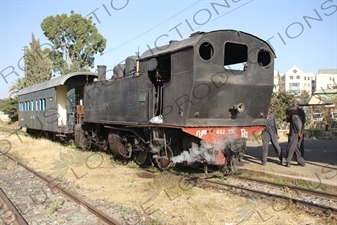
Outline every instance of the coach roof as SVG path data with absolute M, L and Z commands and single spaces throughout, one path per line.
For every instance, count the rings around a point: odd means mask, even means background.
M 72 73 L 55 78 L 38 84 L 36 84 L 20 90 L 17 94 L 18 96 L 34 92 L 62 85 L 64 85 L 67 80 L 72 77 L 84 75 L 91 76 L 96 76 L 97 78 L 97 74 L 92 72 L 75 72 L 73 73 Z

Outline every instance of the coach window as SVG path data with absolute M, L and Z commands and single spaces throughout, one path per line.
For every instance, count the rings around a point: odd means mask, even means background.
M 31 111 L 34 111 L 34 103 L 32 99 L 31 102 Z
M 257 58 L 258 62 L 258 64 L 263 67 L 268 67 L 271 62 L 271 57 L 269 51 L 262 49 L 260 50 L 259 51 L 257 56 L 258 60 Z
M 229 42 L 225 42 L 224 53 L 224 68 L 227 70 L 238 70 L 242 71 L 246 70 L 247 63 L 248 57 L 248 49 L 247 45 Z
M 39 110 L 38 105 L 38 100 L 35 101 L 36 105 L 36 111 L 38 111 Z
M 208 42 L 204 42 L 200 45 L 199 50 L 199 54 L 202 59 L 206 60 L 210 60 L 212 57 L 214 53 L 214 49 L 211 43 Z

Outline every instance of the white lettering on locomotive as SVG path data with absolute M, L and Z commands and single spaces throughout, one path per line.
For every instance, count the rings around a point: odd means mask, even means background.
M 205 135 L 207 134 L 207 130 L 200 130 L 202 131 L 198 130 L 197 129 L 196 136 L 200 138 L 201 138 Z
M 246 129 L 241 129 L 241 137 L 244 138 L 248 138 L 248 131 L 244 130 Z

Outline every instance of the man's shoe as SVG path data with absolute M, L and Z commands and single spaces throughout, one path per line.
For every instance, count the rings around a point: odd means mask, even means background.
M 286 167 L 290 167 L 290 163 L 286 163 Z
M 280 165 L 284 164 L 283 163 L 283 158 L 281 157 L 279 158 L 280 162 Z
M 305 163 L 303 164 L 298 163 L 299 166 L 304 167 L 306 166 Z
M 266 166 L 266 162 L 262 162 L 261 164 L 262 166 Z

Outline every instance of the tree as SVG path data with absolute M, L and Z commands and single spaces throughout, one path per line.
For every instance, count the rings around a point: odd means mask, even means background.
M 79 14 L 75 14 L 72 10 L 70 16 L 66 14 L 46 17 L 41 24 L 41 27 L 44 32 L 44 34 L 53 45 L 53 49 L 49 50 L 49 54 L 53 64 L 53 71 L 58 72 L 62 75 L 72 72 L 79 71 L 87 71 L 91 68 L 94 68 L 94 55 L 98 53 L 102 54 L 106 46 L 106 40 L 102 35 L 98 33 L 96 26 L 92 23 L 92 19 L 83 17 Z
M 25 55 L 24 59 L 25 63 L 25 75 L 22 81 L 25 82 L 25 86 L 27 87 L 36 84 L 49 80 L 50 80 L 52 73 L 52 63 L 50 58 L 46 49 L 43 51 L 41 48 L 40 41 L 35 39 L 34 34 L 32 34 L 32 40 L 30 44 L 30 48 L 25 48 Z
M 25 80 L 25 77 L 21 77 L 23 78 L 19 78 L 15 80 L 9 88 L 9 96 L 11 97 L 16 95 L 18 91 L 26 87 L 27 87 Z
M 300 100 L 304 100 L 310 97 L 309 93 L 305 90 L 304 89 L 301 93 L 300 98 L 299 96 Z
M 270 109 L 272 110 L 278 121 L 278 122 L 282 121 L 282 119 L 286 117 L 286 113 L 287 109 L 292 106 L 293 102 L 295 101 L 295 97 L 291 94 L 287 92 L 283 91 L 279 92 L 276 92 L 272 93 L 272 97 L 270 105 Z
M 18 120 L 18 98 L 16 95 L 18 92 L 20 90 L 26 87 L 27 87 L 25 81 L 25 77 L 23 77 L 15 80 L 9 88 L 9 94 L 10 98 L 3 100 L 1 106 L 0 105 L 0 110 L 2 111 L 9 116 L 9 117 L 12 123 Z M 15 98 L 11 98 L 11 96 L 16 96 Z
M 15 98 L 11 98 L 5 99 L 3 103 L 0 108 L 1 111 L 8 115 L 8 116 L 12 122 L 18 121 L 18 99 L 16 96 Z
M 1 108 L 5 101 L 4 99 L 0 99 L 0 108 Z

